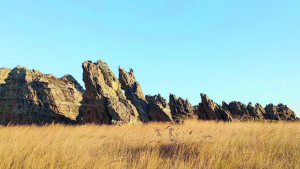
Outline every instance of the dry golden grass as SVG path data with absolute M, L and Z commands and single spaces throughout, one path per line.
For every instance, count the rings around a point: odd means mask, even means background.
M 222 123 L 195 121 L 190 120 L 183 125 L 175 126 L 164 123 L 155 123 L 143 125 L 105 126 L 88 125 L 78 126 L 74 126 L 52 125 L 40 127 L 34 126 L 18 126 L 0 127 L 0 168 L 146 168 L 263 168 L 300 168 L 300 123 L 294 123 L 246 122 Z

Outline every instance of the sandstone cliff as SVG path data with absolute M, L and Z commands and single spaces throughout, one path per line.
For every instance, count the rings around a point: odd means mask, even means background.
M 83 114 L 80 115 L 84 123 L 110 124 L 118 124 L 127 123 L 131 122 L 134 123 L 138 122 L 138 113 L 136 109 L 129 100 L 127 100 L 121 89 L 121 85 L 119 81 L 115 76 L 106 63 L 100 60 L 96 63 L 89 61 L 84 62 L 82 66 L 83 68 L 83 80 L 85 84 L 86 89 L 83 96 Z
M 75 123 L 76 118 L 80 110 L 80 102 L 82 99 L 82 93 L 83 91 L 79 84 L 72 76 L 68 75 L 60 79 L 55 78 L 52 74 L 47 75 L 43 74 L 39 71 L 35 70 L 30 70 L 24 67 L 18 66 L 12 70 L 6 69 L 0 69 L 1 78 L 0 99 L 0 120 L 1 124 L 15 123 L 18 124 L 30 124 L 32 123 L 39 124 L 56 122 L 61 123 Z
M 171 94 L 169 98 L 169 103 L 159 94 L 154 96 L 148 95 L 145 97 L 140 84 L 137 82 L 132 69 L 127 72 L 119 66 L 119 80 L 104 62 L 100 60 L 95 63 L 87 61 L 82 64 L 83 72 L 83 80 L 85 84 L 85 91 L 82 87 L 71 75 L 66 75 L 61 78 L 57 78 L 50 74 L 46 75 L 36 70 L 30 70 L 21 66 L 11 69 L 4 68 L 0 69 L 0 124 L 6 124 L 10 123 L 17 124 L 40 124 L 56 122 L 57 123 L 85 123 L 108 124 L 120 124 L 146 122 L 152 121 L 173 122 L 180 122 L 181 117 L 190 118 L 196 115 L 202 120 L 230 121 L 239 120 L 299 120 L 293 111 L 289 109 L 286 105 L 280 104 L 276 106 L 270 104 L 263 108 L 259 103 L 254 106 L 250 102 L 247 106 L 240 102 L 231 102 L 228 104 L 223 102 L 221 106 L 216 103 L 205 94 L 201 94 L 201 103 L 197 106 L 193 106 L 186 100 Z

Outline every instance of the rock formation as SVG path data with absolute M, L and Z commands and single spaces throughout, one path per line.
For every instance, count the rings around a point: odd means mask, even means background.
M 148 95 L 147 94 L 146 99 L 150 106 L 149 117 L 151 121 L 164 121 L 173 122 L 173 121 L 170 108 L 166 100 L 159 94 L 154 96 Z
M 289 109 L 286 105 L 280 104 L 279 104 L 276 106 L 272 105 L 274 104 L 270 104 L 266 106 L 265 109 L 267 117 L 267 119 L 278 120 L 298 120 L 298 119 L 293 111 Z
M 147 122 L 149 121 L 149 116 L 150 106 L 147 101 L 144 95 L 141 87 L 139 83 L 137 82 L 132 69 L 130 69 L 130 72 L 126 72 L 123 68 L 119 67 L 119 79 L 121 86 L 121 87 L 125 92 L 126 98 L 131 101 L 132 104 L 136 107 L 139 114 L 140 121 Z
M 250 102 L 247 107 L 247 109 L 252 117 L 256 120 L 257 119 L 264 120 L 266 116 L 266 112 L 264 108 L 259 104 L 257 103 L 254 108 L 251 102 Z
M 234 119 L 245 120 L 253 120 L 253 118 L 250 114 L 248 110 L 246 105 L 240 102 L 234 102 L 236 101 L 229 103 L 229 105 L 224 102 L 223 101 L 222 107 L 230 112 L 232 116 Z
M 194 108 L 190 103 L 188 100 L 184 100 L 181 98 L 179 97 L 178 99 L 175 95 L 171 94 L 170 93 L 169 100 L 169 105 L 171 110 L 171 114 L 173 119 L 182 117 L 186 118 L 190 118 L 194 116 L 195 115 Z
M 198 115 L 199 119 L 206 120 L 218 120 L 229 121 L 233 121 L 233 119 L 229 111 L 223 108 L 211 100 L 207 95 L 203 94 L 201 94 L 201 97 L 202 101 L 199 105 L 199 113 Z
M 232 121 L 237 120 L 299 120 L 293 111 L 289 109 L 286 105 L 280 104 L 276 106 L 270 104 L 263 108 L 259 103 L 254 106 L 250 102 L 247 106 L 240 102 L 223 102 L 221 106 L 210 99 L 205 94 L 201 94 L 201 103 L 197 106 L 193 106 L 186 100 L 171 94 L 169 98 L 169 103 L 159 94 L 154 96 L 148 95 L 145 97 L 142 90 L 141 85 L 137 82 L 132 69 L 128 72 L 119 66 L 119 80 L 104 62 L 100 60 L 96 63 L 87 60 L 82 64 L 83 72 L 83 80 L 85 84 L 85 91 L 82 87 L 71 75 L 66 75 L 61 78 L 57 78 L 50 74 L 46 75 L 36 70 L 30 70 L 24 67 L 20 66 L 13 69 L 0 68 L 0 124 L 42 124 L 55 122 L 56 123 L 85 123 L 108 124 L 120 124 L 146 122 L 152 121 L 171 122 L 179 122 L 183 118 L 190 118 L 196 115 L 202 120 Z
M 12 70 L 8 69 L 0 69 L 1 78 L 0 97 L 0 124 L 6 124 L 10 123 L 17 124 L 33 124 L 31 123 L 39 124 L 56 122 L 61 123 L 75 123 L 76 118 L 80 110 L 80 102 L 82 99 L 82 89 L 78 82 L 71 76 L 67 75 L 60 79 L 55 78 L 52 74 L 44 75 L 40 71 L 30 70 L 24 67 L 18 66 Z
M 131 122 L 134 123 L 138 122 L 138 113 L 135 107 L 131 103 L 125 96 L 122 92 L 120 83 L 108 66 L 105 62 L 100 60 L 96 63 L 89 61 L 85 61 L 82 66 L 83 68 L 83 80 L 85 84 L 86 89 L 83 95 L 83 114 L 80 115 L 84 123 L 109 124 L 118 124 L 127 123 Z

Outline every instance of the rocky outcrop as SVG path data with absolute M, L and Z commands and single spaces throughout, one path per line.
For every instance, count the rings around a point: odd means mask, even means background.
M 207 95 L 203 94 L 201 94 L 201 97 L 202 101 L 199 105 L 199 113 L 198 115 L 199 119 L 206 120 L 218 120 L 229 121 L 233 121 L 233 119 L 229 111 L 220 106 L 211 100 Z
M 139 119 L 144 122 L 148 122 L 149 120 L 149 116 L 150 106 L 147 101 L 144 95 L 141 87 L 139 83 L 137 82 L 132 69 L 130 69 L 130 72 L 126 72 L 123 68 L 119 67 L 119 82 L 120 80 L 121 87 L 125 92 L 126 98 L 131 101 L 131 102 L 136 108 L 139 114 Z
M 169 103 L 160 95 L 151 96 L 151 95 L 144 96 L 141 86 L 136 80 L 133 70 L 126 72 L 123 68 L 119 67 L 119 80 L 104 61 L 99 60 L 96 64 L 88 60 L 82 64 L 83 72 L 83 79 L 86 89 L 85 91 L 72 75 L 66 75 L 61 78 L 57 78 L 50 74 L 46 75 L 36 70 L 30 70 L 24 67 L 20 66 L 13 69 L 0 68 L 0 124 L 42 124 L 55 122 L 56 123 L 85 123 L 108 124 L 117 124 L 134 123 L 154 121 L 180 122 L 182 118 L 190 118 L 196 115 L 202 120 L 220 120 L 224 121 L 243 120 L 299 120 L 293 111 L 289 109 L 286 105 L 280 104 L 276 106 L 270 104 L 263 108 L 259 103 L 254 106 L 250 102 L 247 106 L 240 102 L 232 102 L 228 104 L 224 101 L 221 106 L 210 99 L 205 94 L 201 94 L 202 102 L 197 106 L 193 106 L 186 100 L 171 94 L 169 98 Z
M 76 118 L 80 111 L 80 103 L 82 99 L 82 89 L 78 82 L 71 76 L 67 75 L 60 79 L 56 78 L 50 74 L 46 75 L 36 70 L 30 70 L 22 66 L 18 66 L 12 70 L 8 69 L 0 69 L 1 78 L 0 99 L 0 120 L 1 124 L 6 124 L 10 123 L 15 124 L 40 124 L 56 122 L 59 123 L 76 123 Z
M 254 119 L 254 120 L 261 119 L 259 120 L 264 120 L 266 116 L 266 112 L 264 108 L 259 104 L 257 103 L 254 108 L 251 102 L 250 102 L 247 107 L 247 109 L 250 114 Z
M 96 63 L 89 61 L 84 62 L 82 66 L 83 68 L 83 80 L 85 84 L 86 89 L 83 95 L 83 114 L 80 115 L 83 122 L 86 123 L 107 124 L 111 124 L 134 123 L 138 122 L 138 113 L 136 109 L 129 100 L 127 100 L 121 89 L 121 85 L 119 81 L 115 76 L 106 63 L 100 60 Z
M 230 112 L 232 116 L 234 119 L 245 120 L 253 120 L 253 118 L 250 114 L 248 110 L 246 105 L 240 102 L 234 102 L 236 101 L 229 103 L 229 105 L 224 102 L 223 101 L 222 107 Z
M 153 121 L 160 121 L 165 122 L 163 121 L 173 122 L 173 121 L 170 108 L 166 100 L 159 94 L 154 96 L 148 95 L 147 94 L 146 99 L 150 106 L 149 117 L 150 120 Z
M 191 118 L 195 115 L 194 108 L 190 103 L 188 100 L 184 100 L 181 98 L 179 97 L 178 99 L 175 95 L 171 94 L 170 93 L 169 100 L 169 106 L 171 110 L 171 114 L 173 119 L 178 118 L 182 118 L 180 117 L 187 118 Z
M 288 106 L 282 104 L 278 104 L 277 106 L 272 105 L 274 104 L 270 104 L 265 107 L 266 115 L 267 119 L 276 120 L 298 120 L 298 119 L 293 111 L 287 107 Z

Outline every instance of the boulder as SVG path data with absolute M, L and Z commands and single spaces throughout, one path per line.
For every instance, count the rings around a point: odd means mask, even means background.
M 233 121 L 233 119 L 229 111 L 220 106 L 212 100 L 206 95 L 202 93 L 201 92 L 201 97 L 202 101 L 199 105 L 199 108 L 200 110 L 198 115 L 199 119 L 206 120 L 216 120 L 229 121 Z
M 267 119 L 274 120 L 298 120 L 294 112 L 285 105 L 284 105 L 280 103 L 276 106 L 272 104 L 267 105 L 265 108 Z
M 185 118 L 190 118 L 194 116 L 195 115 L 194 108 L 190 103 L 188 100 L 185 100 L 179 97 L 178 99 L 174 94 L 170 94 L 169 99 L 169 106 L 171 110 L 171 114 L 173 119 L 178 118 L 184 117 Z
M 131 68 L 130 71 L 131 72 L 126 72 L 123 68 L 119 67 L 119 79 L 121 86 L 121 88 L 125 91 L 125 95 L 127 99 L 131 101 L 131 102 L 136 108 L 139 114 L 139 119 L 144 122 L 148 122 L 149 120 L 149 116 L 150 106 L 147 101 L 143 93 L 141 86 L 136 80 L 135 75 L 134 77 L 134 72 Z
M 83 95 L 83 114 L 80 115 L 83 122 L 84 123 L 109 124 L 138 123 L 138 113 L 134 105 L 133 106 L 129 100 L 127 100 L 121 89 L 121 85 L 119 81 L 115 76 L 106 63 L 100 60 L 96 64 L 91 61 L 85 61 L 82 66 L 83 70 L 83 80 L 85 84 L 86 89 Z
M 173 121 L 170 108 L 166 100 L 159 94 L 154 96 L 148 95 L 147 94 L 146 99 L 150 106 L 149 117 L 150 121 L 160 121 L 164 122 L 168 121 L 169 122 L 173 122 Z
M 6 124 L 10 123 L 15 124 L 42 124 L 55 122 L 56 123 L 76 123 L 76 118 L 80 111 L 83 90 L 79 83 L 71 76 L 67 75 L 59 79 L 50 74 L 46 75 L 36 70 L 30 70 L 21 66 L 19 66 L 11 70 L 9 69 L 0 69 L 1 74 L 0 103 L 0 120 L 1 124 Z

